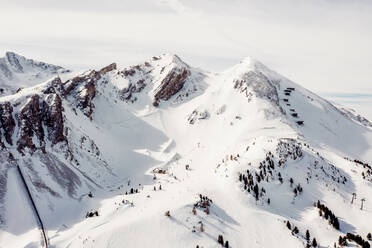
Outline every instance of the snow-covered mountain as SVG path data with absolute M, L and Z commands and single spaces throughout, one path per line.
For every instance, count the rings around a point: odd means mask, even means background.
M 345 240 L 355 246 L 353 239 L 368 246 L 367 235 L 371 231 L 372 207 L 370 203 L 372 192 L 372 126 L 368 120 L 357 118 L 250 58 L 221 73 L 208 72 L 188 65 L 175 55 L 160 55 L 138 65 L 122 68 L 112 64 L 98 71 L 91 70 L 67 80 L 55 77 L 43 83 L 0 98 L 0 184 L 1 247 L 39 247 L 44 245 L 35 211 L 19 172 L 23 175 L 42 222 L 50 247 L 222 247 L 219 241 L 226 247 L 304 247 L 314 239 L 319 247 L 331 247 L 349 233 L 362 236 L 362 240 L 349 234 Z
M 0 58 L 0 96 L 8 95 L 14 93 L 21 88 L 33 86 L 55 76 L 59 74 L 65 74 L 71 71 L 63 68 L 63 67 L 45 63 L 26 58 L 17 54 L 13 52 L 6 52 L 5 57 Z

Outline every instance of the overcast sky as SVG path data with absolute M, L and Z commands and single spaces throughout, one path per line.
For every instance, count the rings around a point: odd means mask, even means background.
M 192 65 L 215 71 L 224 70 L 248 56 L 252 56 L 283 75 L 311 90 L 347 106 L 352 106 L 372 120 L 372 1 L 368 0 L 170 0 L 57 0 L 0 0 L 0 52 L 13 51 L 25 56 L 75 69 L 100 67 L 115 61 L 121 66 L 132 64 L 162 53 L 175 53 Z

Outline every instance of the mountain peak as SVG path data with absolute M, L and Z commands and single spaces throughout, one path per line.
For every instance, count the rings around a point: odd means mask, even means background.
M 4 58 L 0 58 L 0 95 L 5 95 L 13 93 L 20 88 L 22 88 L 35 85 L 39 83 L 43 82 L 57 74 L 60 74 L 70 72 L 70 70 L 67 70 L 60 66 L 55 65 L 30 59 L 11 51 L 7 51 Z
M 7 51 L 5 55 L 6 57 L 7 62 L 18 72 L 23 72 L 23 68 L 21 64 L 20 65 L 20 60 L 26 60 L 26 58 L 17 54 L 16 53 Z
M 178 55 L 169 53 L 166 53 L 159 56 L 155 57 L 152 58 L 153 61 L 160 61 L 166 65 L 169 64 L 175 65 L 179 67 L 189 67 L 189 65 L 182 60 Z
M 263 64 L 259 61 L 252 57 L 249 56 L 240 61 L 240 62 L 229 69 L 226 71 L 231 71 L 236 73 L 241 74 L 251 71 L 258 71 L 256 70 L 265 71 L 269 71 L 269 69 Z
M 55 71 L 60 69 L 64 69 L 63 67 L 38 61 L 37 60 L 29 59 L 23 56 L 11 51 L 7 51 L 5 54 L 5 57 L 7 61 L 10 65 L 14 67 L 20 72 L 22 72 L 24 66 L 25 67 L 38 67 L 44 70 L 51 70 Z
M 6 51 L 5 55 L 7 58 L 12 57 L 21 57 L 21 56 L 11 51 Z

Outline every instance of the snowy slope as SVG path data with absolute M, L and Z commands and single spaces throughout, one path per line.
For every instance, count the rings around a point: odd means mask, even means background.
M 23 88 L 32 86 L 45 81 L 50 78 L 54 77 L 58 74 L 66 74 L 70 72 L 62 67 L 49 64 L 41 62 L 26 58 L 13 52 L 6 52 L 5 57 L 0 58 L 0 96 L 12 94 L 16 92 L 19 88 Z
M 305 232 L 309 229 L 311 240 L 315 237 L 320 247 L 333 246 L 340 236 L 350 232 L 361 235 L 364 239 L 371 230 L 372 208 L 368 201 L 372 193 L 372 170 L 368 167 L 372 160 L 372 129 L 366 120 L 354 117 L 250 58 L 221 73 L 212 73 L 190 66 L 174 55 L 160 55 L 138 65 L 120 69 L 114 63 L 98 71 L 92 70 L 63 82 L 58 77 L 0 99 L 1 143 L 1 170 L 0 215 L 2 220 L 0 246 L 11 244 L 15 247 L 42 247 L 37 221 L 30 217 L 32 210 L 25 199 L 25 193 L 16 181 L 14 166 L 20 166 L 27 175 L 27 180 L 44 223 L 51 247 L 197 247 L 222 247 L 216 242 L 219 234 L 233 247 L 288 247 L 304 247 L 306 243 Z M 330 209 L 338 219 L 340 226 L 338 231 L 318 214 L 319 210 L 313 203 L 319 201 Z M 24 217 L 14 218 L 14 205 L 24 206 Z M 99 216 L 85 218 L 88 211 L 97 212 Z M 359 210 L 362 197 L 366 199 L 363 210 Z M 356 193 L 356 200 L 351 204 L 352 193 Z M 23 229 L 17 232 L 15 227 L 22 225 Z M 291 223 L 291 231 L 287 228 L 286 221 Z M 292 231 L 295 225 L 299 229 L 298 233 Z M 164 216 L 168 210 L 171 216 Z

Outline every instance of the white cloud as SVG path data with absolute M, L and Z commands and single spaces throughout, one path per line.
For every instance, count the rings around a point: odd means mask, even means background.
M 164 4 L 172 9 L 178 13 L 183 14 L 188 13 L 192 13 L 192 9 L 183 4 L 180 0 L 160 0 L 159 3 Z

